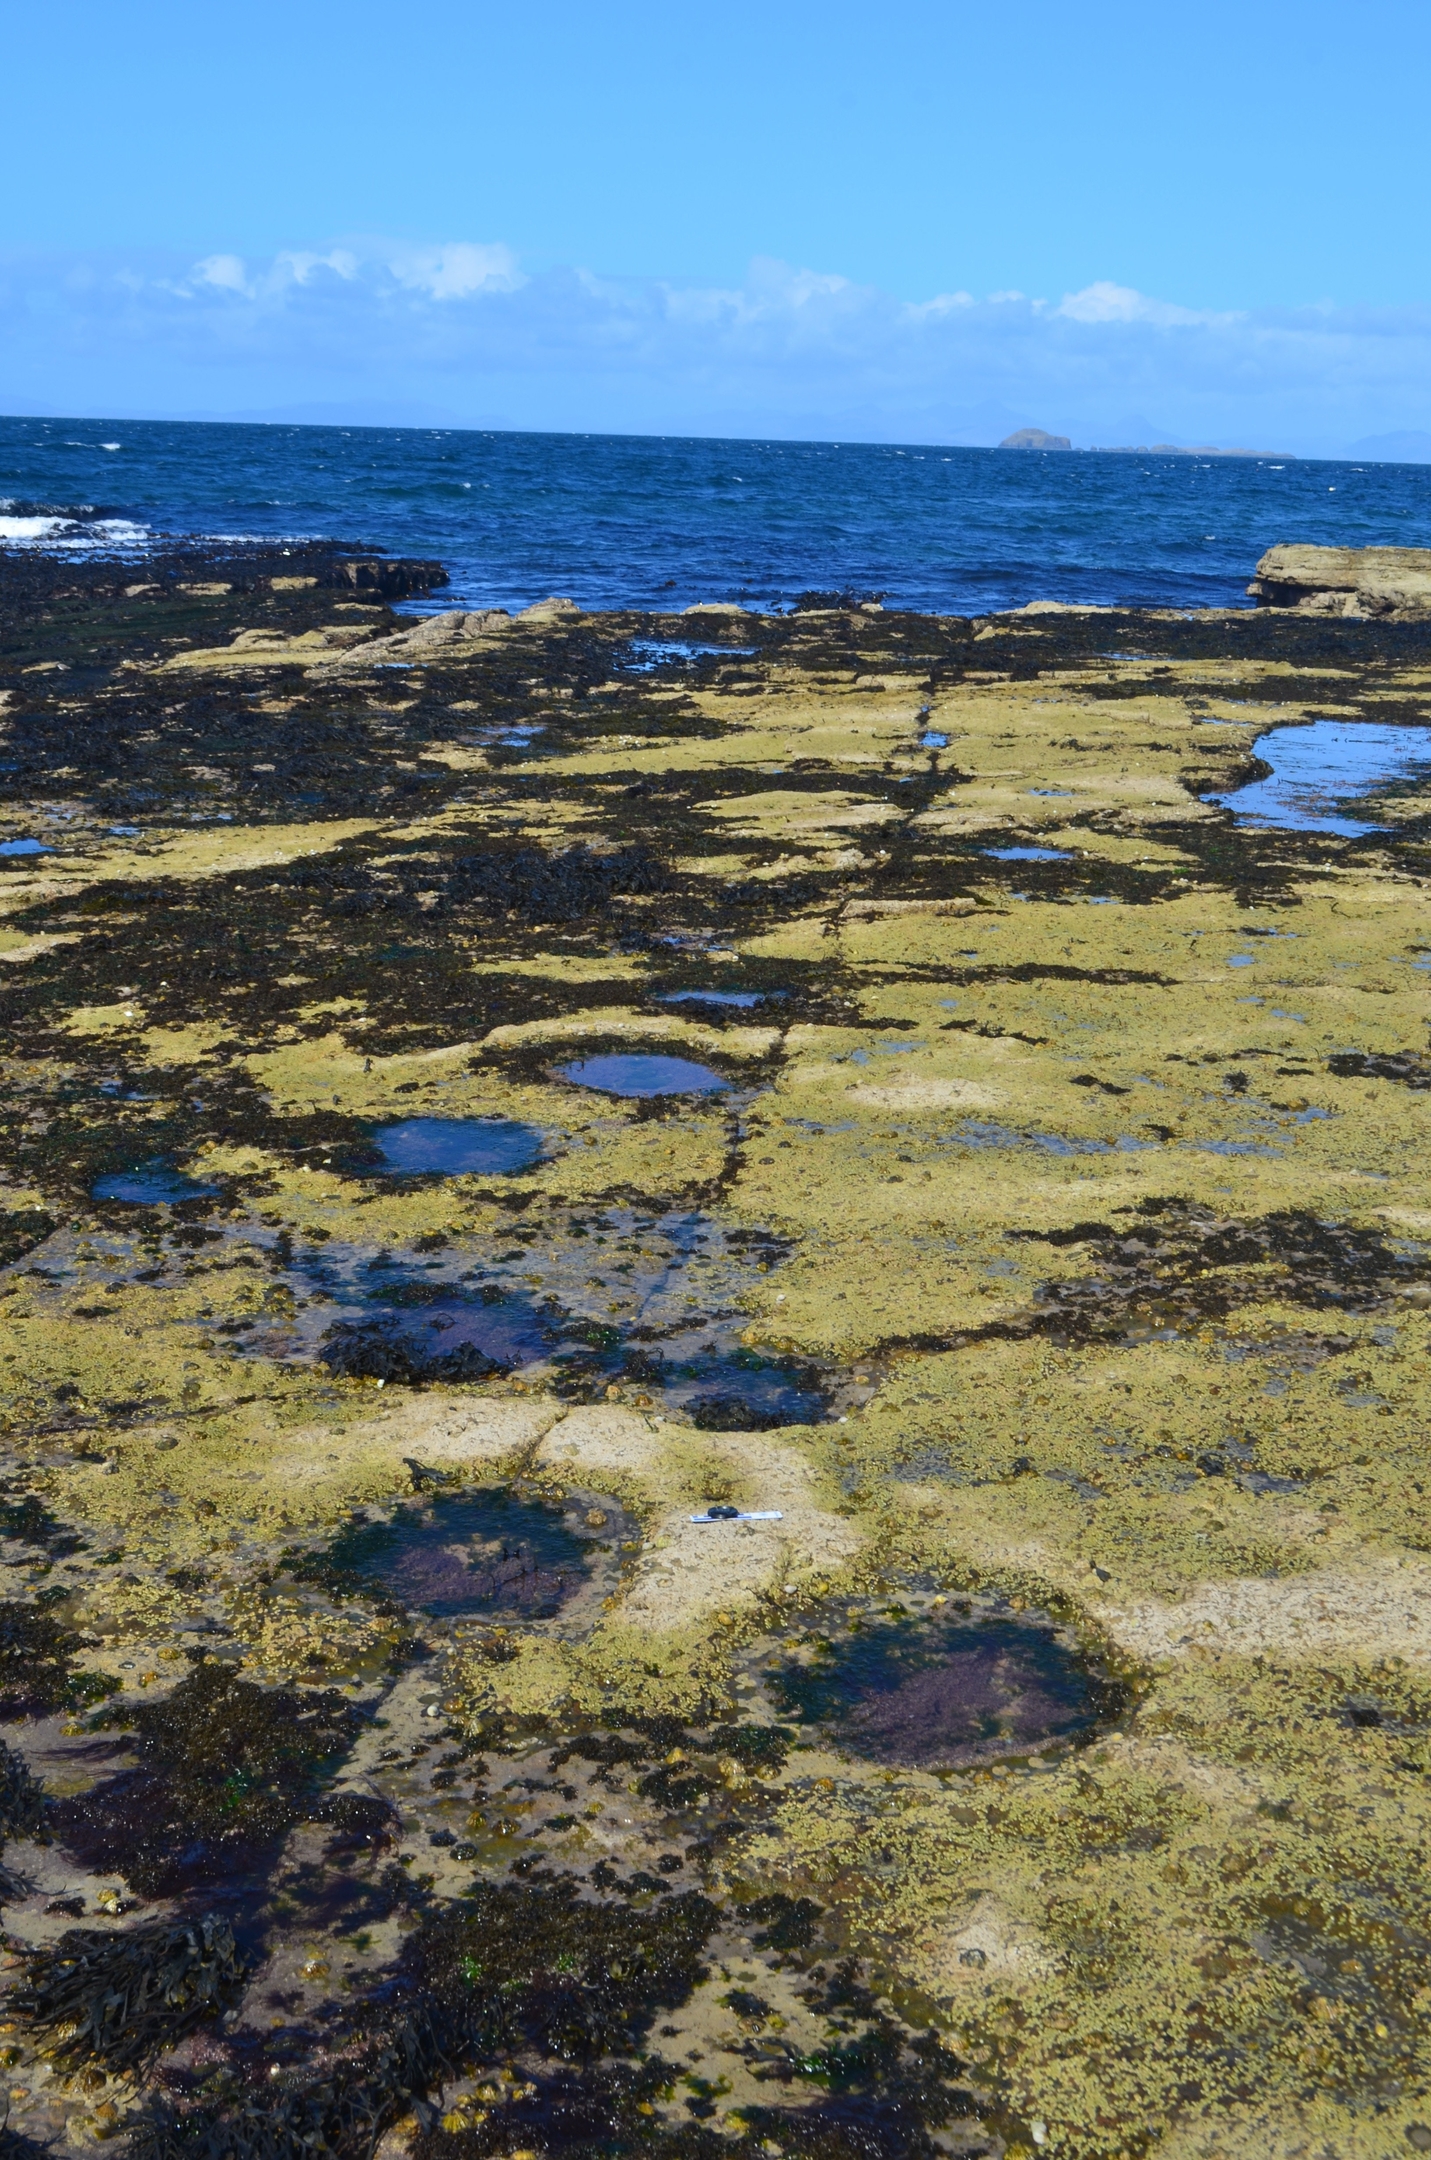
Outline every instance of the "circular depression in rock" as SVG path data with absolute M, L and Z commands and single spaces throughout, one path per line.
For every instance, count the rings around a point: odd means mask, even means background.
M 558 1068 L 559 1075 L 570 1083 L 619 1096 L 642 1097 L 713 1092 L 726 1089 L 732 1084 L 709 1068 L 684 1059 L 664 1055 L 632 1053 L 595 1056 Z
M 779 1715 L 814 1729 L 818 1743 L 876 1762 L 925 1769 L 961 1769 L 1076 1739 L 1122 1711 L 1127 1692 L 1083 1657 L 1071 1635 L 1050 1621 L 1000 1608 L 953 1601 L 942 1605 L 871 1604 L 792 1623 L 767 1655 L 762 1676 Z
M 460 1120 L 422 1117 L 401 1121 L 377 1130 L 372 1137 L 383 1155 L 382 1171 L 389 1174 L 508 1174 L 528 1169 L 541 1156 L 542 1136 L 535 1128 L 515 1120 L 490 1118 Z
M 425 1498 L 397 1508 L 389 1519 L 358 1522 L 338 1534 L 322 1554 L 308 1554 L 293 1572 L 336 1591 L 387 1597 L 436 1617 L 493 1616 L 549 1618 L 588 1587 L 600 1562 L 614 1554 L 630 1526 L 616 1503 L 598 1495 L 578 1494 L 563 1503 L 518 1497 L 499 1488 Z
M 97 1179 L 91 1189 L 93 1199 L 136 1205 L 154 1206 L 216 1196 L 220 1188 L 189 1177 L 161 1158 L 153 1158 L 127 1171 L 110 1174 Z

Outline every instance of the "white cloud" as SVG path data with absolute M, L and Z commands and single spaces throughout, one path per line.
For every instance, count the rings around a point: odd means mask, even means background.
M 394 277 L 404 287 L 423 292 L 436 301 L 468 298 L 481 292 L 512 292 L 527 281 L 518 273 L 516 256 L 504 245 L 457 242 L 395 254 L 388 263 Z
M 1221 313 L 1181 306 L 1102 279 L 1049 304 L 1010 290 L 979 298 L 958 290 L 911 302 L 841 275 L 759 258 L 739 285 L 614 278 L 571 267 L 527 275 L 503 242 L 460 240 L 416 246 L 375 239 L 285 250 L 263 263 L 219 253 L 187 266 L 129 256 L 0 262 L 6 340 L 0 356 L 0 410 L 180 412 L 403 403 L 534 427 L 942 441 L 993 441 L 1016 424 L 1039 423 L 1084 443 L 1159 439 L 1331 451 L 1363 435 L 1431 427 L 1431 309 L 1361 310 L 1330 306 Z
M 337 248 L 325 254 L 296 251 L 283 251 L 274 259 L 273 276 L 276 282 L 290 280 L 301 285 L 309 283 L 316 273 L 325 269 L 348 282 L 358 277 L 360 266 L 358 257 L 349 250 Z
M 1098 281 L 1077 292 L 1064 296 L 1056 312 L 1067 319 L 1088 324 L 1145 324 L 1160 327 L 1186 326 L 1236 319 L 1191 310 L 1150 298 L 1135 290 L 1106 281 Z
M 249 290 L 245 264 L 241 258 L 230 254 L 214 254 L 195 264 L 192 275 L 201 284 L 223 291 L 231 291 L 247 294 Z

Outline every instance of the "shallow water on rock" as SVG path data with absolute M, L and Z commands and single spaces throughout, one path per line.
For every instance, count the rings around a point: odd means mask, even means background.
M 633 672 L 648 673 L 671 663 L 687 663 L 703 657 L 736 659 L 752 657 L 757 648 L 725 646 L 686 640 L 637 638 L 630 640 L 628 648 L 630 656 L 626 664 Z
M 691 1003 L 742 1009 L 746 1009 L 773 999 L 783 999 L 787 994 L 782 991 L 763 991 L 701 990 L 690 989 L 656 994 L 655 1001 L 668 1004 Z
M 390 1174 L 503 1174 L 526 1170 L 540 1157 L 543 1137 L 535 1128 L 515 1120 L 497 1118 L 447 1119 L 422 1117 L 380 1128 L 373 1136 L 384 1157 L 383 1169 Z
M 92 1198 L 134 1205 L 155 1206 L 215 1196 L 220 1188 L 192 1179 L 158 1157 L 125 1171 L 100 1177 L 91 1188 Z
M 528 1301 L 516 1296 L 486 1301 L 460 1294 L 424 1296 L 427 1286 L 419 1281 L 394 1285 L 387 1298 L 371 1310 L 339 1319 L 324 1337 L 323 1358 L 330 1368 L 355 1377 L 406 1382 L 478 1380 L 497 1372 L 523 1368 L 549 1355 L 557 1336 Z
M 1006 848 L 987 848 L 980 851 L 986 857 L 1002 861 L 1051 862 L 1065 862 L 1072 859 L 1069 853 L 1065 851 L 1029 846 L 1014 846 Z
M 561 1077 L 575 1085 L 624 1097 L 654 1097 L 679 1094 L 708 1093 L 729 1088 L 731 1083 L 709 1068 L 684 1059 L 660 1054 L 619 1053 L 592 1057 L 557 1069 Z
M 766 1653 L 763 1678 L 778 1715 L 818 1729 L 824 1744 L 866 1760 L 929 1769 L 961 1769 L 1075 1740 L 1122 1707 L 1122 1691 L 1090 1668 L 1067 1635 L 1048 1621 L 1017 1615 L 1007 1608 L 922 1598 L 847 1607 L 794 1624 Z
M 823 1421 L 866 1400 L 876 1382 L 856 1386 L 848 1374 L 747 1344 L 746 1294 L 786 1257 L 786 1246 L 770 1233 L 725 1225 L 700 1211 L 675 1211 L 659 1216 L 612 1209 L 572 1215 L 538 1239 L 514 1231 L 510 1248 L 479 1253 L 456 1243 L 437 1261 L 326 1244 L 295 1254 L 295 1277 L 308 1293 L 282 1328 L 258 1327 L 229 1346 L 274 1356 L 316 1357 L 336 1371 L 372 1379 L 441 1383 L 514 1372 L 574 1400 L 596 1399 L 612 1389 L 635 1406 L 673 1412 L 706 1429 L 746 1430 Z
M 1205 798 L 1252 824 L 1357 837 L 1382 829 L 1377 824 L 1344 815 L 1345 808 L 1423 769 L 1431 774 L 1431 730 L 1415 727 L 1324 719 L 1305 725 L 1278 726 L 1256 740 L 1255 753 L 1273 767 L 1272 775 L 1231 791 Z

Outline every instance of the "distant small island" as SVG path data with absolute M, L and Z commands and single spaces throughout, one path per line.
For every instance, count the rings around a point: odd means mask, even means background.
M 1025 427 L 1015 431 L 999 443 L 999 449 L 1043 451 L 1070 451 L 1073 446 L 1069 437 L 1050 433 L 1038 427 Z
M 1295 454 L 1290 452 L 1261 450 L 1241 447 L 1224 447 L 1208 445 L 1185 446 L 1168 443 L 1147 445 L 1089 446 L 1092 451 L 1102 454 L 1147 454 L 1192 457 L 1256 458 L 1295 462 Z
M 1226 448 L 1209 445 L 1186 446 L 1169 443 L 1111 446 L 1087 446 L 1093 454 L 1145 454 L 1189 457 L 1263 458 L 1289 462 L 1295 461 L 1295 454 L 1283 451 L 1268 451 L 1239 447 Z M 1032 451 L 1071 451 L 1074 447 L 1069 437 L 1051 433 L 1041 428 L 1031 426 L 1017 429 L 996 446 L 1001 449 Z

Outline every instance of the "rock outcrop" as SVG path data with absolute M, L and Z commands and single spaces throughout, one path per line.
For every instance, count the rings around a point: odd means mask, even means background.
M 450 582 L 444 564 L 430 560 L 365 558 L 337 560 L 332 564 L 326 583 L 381 599 L 399 599 L 425 593 Z
M 475 611 L 451 610 L 420 619 L 412 628 L 364 642 L 360 649 L 342 655 L 333 665 L 372 667 L 460 657 L 474 647 L 520 624 L 545 630 L 580 616 L 579 605 L 567 598 L 554 597 L 536 603 L 512 617 L 504 608 Z
M 1261 606 L 1292 607 L 1303 613 L 1358 619 L 1404 619 L 1431 616 L 1431 550 L 1388 548 L 1349 549 L 1292 544 L 1271 547 L 1260 559 L 1247 593 Z
M 1050 433 L 1038 427 L 1025 427 L 1015 431 L 1001 441 L 997 447 L 1004 449 L 1043 451 L 1071 451 L 1072 445 L 1070 437 Z

